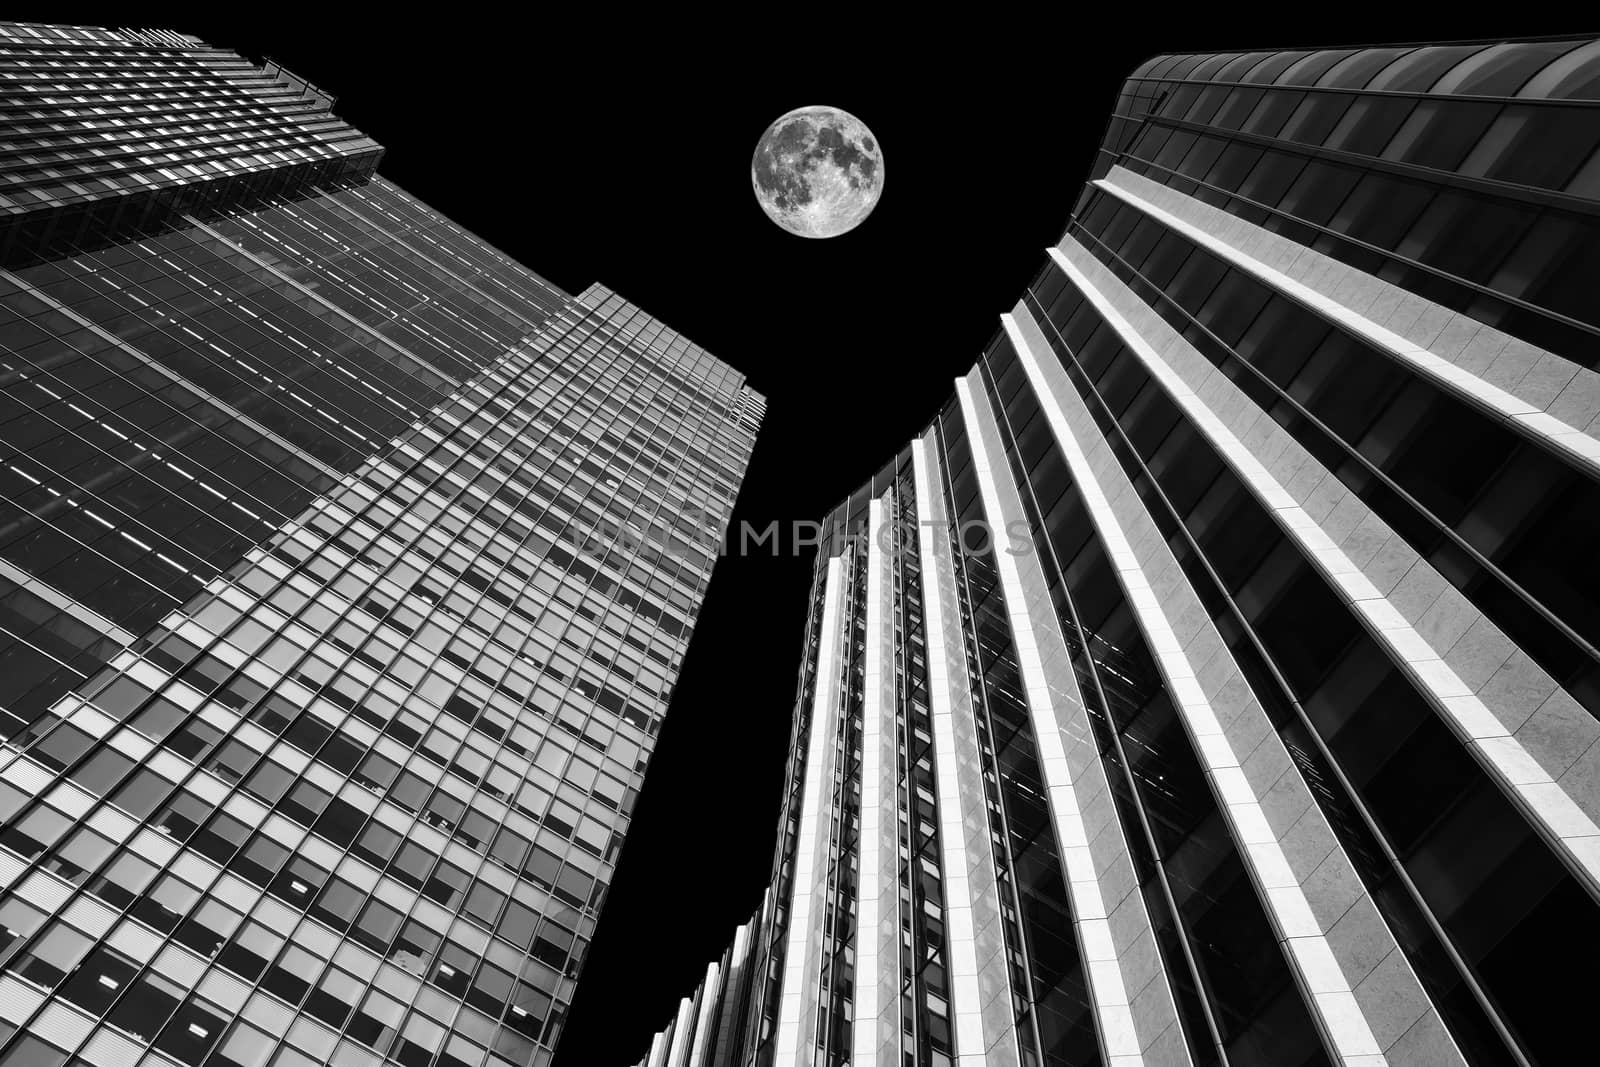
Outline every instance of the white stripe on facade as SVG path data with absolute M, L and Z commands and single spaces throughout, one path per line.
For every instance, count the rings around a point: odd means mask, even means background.
M 1417 371 L 1423 377 L 1527 437 L 1548 442 L 1578 467 L 1592 475 L 1600 475 L 1600 439 L 1546 412 L 1535 404 L 1489 382 L 1312 287 L 1237 248 L 1141 196 L 1115 173 L 1093 184 L 1285 296 L 1367 341 L 1374 349 Z M 1574 366 L 1552 354 L 1550 359 Z
M 961 1067 L 985 1063 L 989 1047 L 1005 1034 L 985 1032 L 984 1001 L 974 910 L 973 883 L 964 828 L 954 720 L 958 689 L 964 716 L 972 718 L 970 696 L 956 680 L 965 680 L 967 665 L 958 622 L 954 583 L 943 508 L 935 505 L 936 488 L 931 483 L 933 443 L 925 437 L 913 441 L 912 451 L 922 586 L 929 710 L 932 727 L 948 954 L 947 965 L 952 993 L 956 1063 Z M 996 971 L 1003 984 L 996 992 L 1004 992 L 1009 983 L 1002 952 L 990 968 L 992 981 Z M 1011 1021 L 1008 995 L 1004 1001 L 1007 1024 Z M 989 891 L 995 893 L 993 878 L 989 879 Z
M 1510 734 L 1517 737 L 1590 819 L 1600 822 L 1600 765 L 1585 753 L 1595 744 L 1591 718 L 1567 689 L 1532 659 L 1475 601 L 1362 499 L 1358 484 L 1341 477 L 1290 432 L 1264 413 L 1222 367 L 1199 351 L 1085 246 L 1070 237 L 1059 242 L 1059 251 L 1089 278 L 1219 419 L 1262 460 L 1267 469 L 1428 642 Z M 1506 349 L 1489 370 L 1492 381 L 1508 381 L 1516 372 L 1501 369 L 1508 358 L 1525 365 L 1529 345 L 1484 335 L 1498 332 L 1458 316 L 1446 320 L 1448 336 L 1437 344 L 1436 355 L 1457 355 L 1463 365 L 1484 366 L 1502 346 Z M 1238 246 L 1245 240 L 1258 256 L 1277 263 L 1292 253 L 1278 251 L 1279 235 L 1265 234 L 1266 244 L 1239 236 L 1235 227 L 1250 225 L 1172 190 L 1141 184 L 1145 196 Z M 1369 296 L 1360 285 L 1328 272 L 1301 273 L 1308 251 L 1286 267 L 1307 283 L 1364 307 Z M 1583 415 L 1587 385 L 1574 379 L 1551 404 L 1551 410 Z M 1531 391 L 1538 365 L 1516 389 L 1529 401 L 1550 396 L 1556 387 L 1546 379 L 1541 392 Z M 1411 327 L 1407 336 L 1425 341 L 1434 327 Z M 1389 317 L 1391 327 L 1401 328 L 1404 309 Z M 1600 398 L 1600 376 L 1584 370 L 1594 381 Z
M 1401 1061 L 1420 1059 L 1440 1065 L 1465 1063 L 1438 1011 L 1422 986 L 1301 773 L 1169 545 L 1120 465 L 1103 433 L 1026 306 L 1018 304 L 1005 328 L 1048 425 L 1058 422 L 1080 442 L 1090 468 L 1097 471 L 1125 537 L 1132 543 L 1141 571 L 1177 631 L 1189 661 L 1256 796 L 1272 798 L 1264 812 L 1315 917 L 1326 934 L 1342 973 L 1366 1012 L 1380 1048 Z
M 869 501 L 868 524 L 863 701 L 860 780 L 861 784 L 852 1048 L 854 1067 L 896 1067 L 900 1062 L 899 1037 L 900 935 L 898 866 L 899 856 L 897 768 L 895 643 L 894 530 L 885 523 L 887 496 Z
M 723 982 L 726 992 L 718 1023 L 719 1044 L 737 1039 L 734 1029 L 740 1007 L 737 1001 L 745 984 L 751 980 L 747 973 L 757 931 L 766 930 L 771 908 L 770 904 L 772 892 L 770 885 L 764 892 L 763 905 L 754 918 L 737 929 Z
M 695 1006 L 692 998 L 686 997 L 681 1000 L 672 1030 L 672 1037 L 667 1057 L 667 1067 L 686 1067 L 694 1020 L 696 1016 Z
M 1275 836 L 1179 641 L 1081 447 L 1048 395 L 1039 395 L 1041 407 L 1051 425 L 1073 478 L 1142 633 L 1169 689 L 1170 696 L 1207 776 L 1273 923 L 1288 948 L 1287 956 L 1310 996 L 1313 1013 L 1342 1063 L 1370 1067 L 1387 1063 Z M 1026 368 L 1029 357 L 1010 315 L 1001 320 Z M 980 463 L 978 443 L 973 441 L 974 463 L 980 473 L 980 484 L 992 483 L 986 455 Z M 973 405 L 971 386 L 958 382 L 964 412 Z
M 1422 348 L 1593 437 L 1600 437 L 1600 373 L 1481 321 L 1234 214 L 1114 164 L 1104 180 L 1161 207 L 1261 263 L 1275 269 Z
M 1143 1043 L 1132 1012 L 1130 990 L 1113 939 L 1109 918 L 1111 911 L 1102 889 L 1073 778 L 1062 725 L 1083 708 L 1059 630 L 1035 625 L 1035 614 L 1054 611 L 1037 559 L 997 546 L 993 552 L 1038 752 L 1038 760 L 1061 856 L 1077 941 L 1091 995 L 1099 1038 L 1108 1066 L 1133 1067 L 1144 1063 Z M 997 423 L 984 394 L 978 369 L 955 383 L 985 515 L 992 530 L 1011 530 L 1015 521 L 1027 522 L 1013 487 L 1009 500 L 1003 499 L 999 480 L 1012 478 L 1001 447 Z M 1093 737 L 1074 739 L 1094 751 Z M 1024 558 L 1033 565 L 1026 576 L 1018 563 Z M 1046 657 L 1059 669 L 1047 670 Z M 1098 768 L 1098 758 L 1083 761 Z M 1185 1048 L 1179 1062 L 1189 1062 Z M 1057 706 L 1070 701 L 1074 709 Z M 1167 1017 L 1175 1021 L 1175 1008 Z
M 805 767 L 791 883 L 792 887 L 780 995 L 775 1063 L 810 1067 L 815 1058 L 816 999 L 823 938 L 822 924 L 830 821 L 827 812 L 833 774 L 833 756 L 838 723 L 842 640 L 843 561 L 838 556 L 828 560 Z
M 1355 616 L 1401 668 L 1505 793 L 1527 813 L 1532 823 L 1593 893 L 1600 895 L 1600 826 L 1596 825 L 1415 628 L 1375 586 L 1253 454 L 1115 308 L 1111 301 L 1058 249 L 1051 248 L 1049 255 L 1107 322 L 1264 506 L 1305 556 L 1353 607 Z
M 646 1067 L 665 1067 L 665 1062 L 667 1051 L 670 1029 L 670 1025 L 668 1030 L 659 1032 L 654 1036 L 649 1054 L 646 1061 Z
M 715 960 L 710 963 L 700 986 L 700 1001 L 696 1015 L 693 1040 L 687 1062 L 688 1067 L 705 1067 L 709 1060 L 711 1039 L 716 1029 L 716 1018 L 718 1002 L 720 971 L 719 963 Z

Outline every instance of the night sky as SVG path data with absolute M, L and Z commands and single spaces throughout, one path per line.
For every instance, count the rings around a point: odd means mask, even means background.
M 1326 46 L 1576 32 L 1583 27 L 1504 13 L 1498 22 L 1400 23 L 1391 9 L 1297 25 L 1278 7 L 1272 18 L 1177 21 L 1145 5 L 1129 9 L 1121 27 L 1105 25 L 1103 8 L 1081 26 L 1017 17 L 939 22 L 930 15 L 915 28 L 862 26 L 850 8 L 787 8 L 785 24 L 741 13 L 726 20 L 635 22 L 619 8 L 580 22 L 532 4 L 474 10 L 464 5 L 363 7 L 362 19 L 331 18 L 327 5 L 213 5 L 198 10 L 12 4 L 8 19 L 176 29 L 257 58 L 268 55 L 338 98 L 337 112 L 387 147 L 382 174 L 571 293 L 599 280 L 738 368 L 769 398 L 769 411 L 733 522 L 818 519 L 930 420 L 1063 232 L 1123 76 L 1148 56 L 1168 51 Z M 769 873 L 812 561 L 786 553 L 722 560 L 713 578 L 588 960 L 555 1067 L 633 1064 L 758 902 Z M 818 104 L 846 109 L 867 123 L 883 147 L 886 187 L 872 218 L 844 237 L 811 241 L 786 234 L 764 216 L 750 190 L 751 153 L 768 123 L 793 108 Z

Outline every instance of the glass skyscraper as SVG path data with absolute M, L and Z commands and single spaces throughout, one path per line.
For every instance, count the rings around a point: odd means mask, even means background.
M 0 24 L 0 769 L 0 1065 L 77 1065 L 516 1067 L 548 1063 L 765 406 L 737 372 L 607 289 L 563 293 L 374 173 L 382 149 L 330 113 L 331 98 L 291 74 L 172 33 Z
M 1039 1065 L 1572 1064 L 1594 1043 L 1586 963 L 1600 954 L 1600 105 L 1600 41 L 1588 38 L 1307 51 L 1157 56 L 1129 76 L 1067 231 L 934 421 L 832 514 L 816 568 L 776 859 L 767 899 L 649 1050 L 648 1067 Z

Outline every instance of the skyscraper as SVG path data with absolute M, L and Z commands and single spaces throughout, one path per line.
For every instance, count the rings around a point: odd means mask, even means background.
M 548 1063 L 765 405 L 733 369 L 600 285 L 567 295 L 375 174 L 381 148 L 331 114 L 331 98 L 289 73 L 169 32 L 1 25 L 0 38 L 0 704 L 0 1064 L 376 1065 L 506 1067 Z
M 648 1067 L 949 1064 L 1041 1065 L 1566 1064 L 1591 1042 L 1588 987 L 1565 962 L 1600 954 L 1600 373 L 1600 40 L 1566 39 L 1330 50 L 1157 56 L 1129 76 L 1067 231 L 933 423 L 834 511 L 816 567 L 776 859 L 767 899 L 649 1050 Z

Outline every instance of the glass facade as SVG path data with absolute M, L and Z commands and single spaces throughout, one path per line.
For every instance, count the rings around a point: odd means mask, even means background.
M 944 408 L 904 452 L 833 512 L 818 564 L 779 845 L 768 899 L 643 1059 L 649 1067 L 1003 1064 L 1565 1064 L 1588 1040 L 1585 987 L 1561 961 L 1600 951 L 1600 736 L 1594 554 L 1600 487 L 1600 393 L 1592 291 L 1600 281 L 1600 40 L 1577 38 L 1381 48 L 1159 56 L 1129 76 L 1067 231 Z M 796 932 L 808 853 L 850 846 L 828 819 L 877 826 L 908 872 L 894 912 L 867 894 L 829 897 L 828 923 Z M 876 642 L 892 664 L 899 788 L 890 794 L 847 770 L 869 760 L 870 706 L 822 698 Z M 899 981 L 899 1026 L 863 1025 L 855 1000 L 889 976 Z M 894 626 L 874 628 L 864 584 L 880 565 L 893 572 Z M 854 1002 L 835 993 L 840 932 L 854 930 Z M 898 956 L 872 943 L 862 913 L 898 928 Z M 821 728 L 839 750 L 818 766 L 809 734 Z M 875 866 L 875 841 L 859 841 L 856 870 Z
M 0 1064 L 428 1065 L 548 1064 L 765 408 L 732 368 L 604 287 L 564 294 L 371 171 L 380 149 L 329 113 L 331 99 L 282 72 L 168 33 L 0 25 L 0 106 L 40 127 L 6 126 L 36 169 L 0 182 L 0 202 L 24 207 L 0 222 L 0 500 Z M 106 122 L 79 123 L 79 103 Z M 159 148 L 191 163 L 138 155 Z
M 0 58 L 5 86 L 0 137 L 0 255 L 24 257 L 47 256 L 58 244 L 102 240 L 122 225 L 136 225 L 188 206 L 259 191 L 304 188 L 336 176 L 370 176 L 383 148 L 330 113 L 333 99 L 279 66 L 257 67 L 239 55 L 169 31 L 114 30 L 12 23 L 0 30 Z

